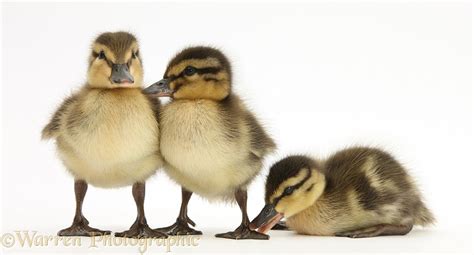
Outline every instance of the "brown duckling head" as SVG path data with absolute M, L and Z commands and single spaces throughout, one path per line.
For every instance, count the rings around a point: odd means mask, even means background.
M 306 156 L 289 156 L 274 164 L 271 168 L 266 180 L 266 185 L 265 200 L 266 204 L 258 216 L 251 222 L 251 229 L 259 229 L 259 232 L 265 233 L 269 230 L 284 217 L 288 218 L 300 212 L 314 204 L 317 198 L 321 196 L 325 188 L 326 184 L 325 175 L 321 172 L 319 163 Z
M 92 88 L 112 89 L 119 88 L 136 88 L 141 87 L 143 76 L 142 62 L 140 56 L 138 43 L 134 35 L 126 32 L 107 32 L 99 35 L 92 44 L 92 50 L 89 59 L 89 66 L 87 76 L 88 86 Z
M 204 99 L 219 101 L 225 99 L 231 92 L 231 84 L 232 74 L 230 62 L 222 52 L 214 48 L 201 46 L 187 48 L 178 53 L 169 63 L 163 79 L 153 84 L 144 90 L 145 93 L 157 96 L 162 96 L 171 97 L 175 100 L 185 99 L 189 100 Z

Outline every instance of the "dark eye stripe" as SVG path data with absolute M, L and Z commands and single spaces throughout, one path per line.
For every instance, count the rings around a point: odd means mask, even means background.
M 102 59 L 105 60 L 108 66 L 111 67 L 112 67 L 113 64 L 112 61 L 111 61 L 107 58 Z M 93 57 L 96 58 L 98 57 L 100 53 L 93 51 L 92 54 Z
M 222 70 L 221 68 L 217 67 L 208 67 L 204 68 L 194 68 L 196 69 L 196 73 L 201 74 L 205 74 L 209 73 L 212 74 L 216 74 Z M 185 75 L 184 69 L 183 71 L 176 76 L 170 76 L 170 79 L 173 80 L 174 80 L 178 78 L 186 76 Z
M 208 73 L 215 74 L 221 71 L 221 68 L 215 67 L 208 67 L 206 68 L 197 68 L 197 73 L 202 74 Z
M 163 79 L 168 79 L 170 82 L 176 80 L 178 77 L 174 75 L 168 76 L 167 75 L 163 77 L 165 78 Z
M 223 70 L 219 67 L 207 67 L 205 68 L 194 68 L 196 69 L 196 73 L 201 74 L 216 74 Z M 179 78 L 181 78 L 185 76 L 184 70 L 177 75 L 172 75 L 163 77 L 172 81 L 173 81 Z M 213 78 L 203 78 L 206 80 L 213 80 L 217 81 L 217 79 Z
M 107 64 L 108 64 L 109 67 L 112 67 L 113 66 L 113 62 L 111 61 L 107 58 L 105 59 Z
M 305 182 L 310 178 L 312 174 L 311 169 L 309 169 L 308 173 L 303 180 L 296 184 L 297 185 L 291 186 L 293 187 L 293 191 L 297 189 L 303 185 L 304 183 Z M 273 203 L 276 205 L 282 198 L 286 196 L 286 195 L 283 191 L 283 194 L 276 198 L 275 198 Z

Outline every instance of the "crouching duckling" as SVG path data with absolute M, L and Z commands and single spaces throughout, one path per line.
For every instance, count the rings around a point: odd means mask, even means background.
M 339 236 L 357 238 L 387 235 L 404 235 L 410 232 L 414 225 L 425 226 L 434 222 L 434 218 L 423 202 L 419 192 L 413 181 L 403 167 L 389 154 L 380 150 L 371 148 L 358 147 L 343 150 L 336 153 L 324 161 L 315 160 L 305 156 L 290 156 L 274 164 L 271 168 L 266 180 L 265 206 L 258 216 L 251 222 L 251 228 L 263 233 L 268 232 L 283 216 L 287 219 L 286 224 L 289 228 L 301 234 L 328 236 Z

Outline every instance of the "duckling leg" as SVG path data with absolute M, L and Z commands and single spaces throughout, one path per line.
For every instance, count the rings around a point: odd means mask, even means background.
M 235 193 L 235 197 L 238 204 L 241 210 L 242 214 L 242 220 L 241 224 L 238 228 L 233 231 L 225 233 L 218 234 L 214 235 L 219 238 L 236 239 L 249 239 L 266 240 L 270 239 L 268 235 L 251 230 L 249 226 L 250 223 L 247 212 L 247 191 L 238 189 Z
M 144 210 L 145 185 L 145 183 L 138 182 L 133 185 L 132 189 L 132 193 L 137 207 L 137 217 L 135 221 L 129 230 L 117 233 L 114 235 L 118 237 L 137 238 L 165 238 L 168 236 L 161 232 L 152 229 L 148 226 L 145 215 Z
M 349 231 L 337 233 L 335 235 L 340 237 L 361 238 L 380 236 L 393 235 L 404 235 L 410 232 L 413 226 L 414 225 L 397 225 L 383 224 L 374 226 L 360 229 Z
M 202 232 L 189 227 L 188 223 L 194 227 L 196 224 L 188 217 L 187 212 L 187 207 L 190 199 L 193 193 L 189 191 L 182 187 L 182 201 L 180 210 L 179 215 L 176 221 L 173 225 L 166 227 L 160 228 L 154 229 L 174 236 L 179 235 L 202 235 Z
M 75 180 L 74 189 L 75 189 L 76 209 L 74 218 L 71 226 L 58 232 L 58 236 L 91 236 L 108 235 L 112 232 L 108 231 L 105 231 L 94 228 L 88 226 L 89 223 L 87 219 L 83 216 L 82 211 L 82 207 L 84 198 L 87 191 L 88 185 L 84 180 Z
M 280 221 L 272 227 L 271 230 L 289 230 L 289 228 L 287 226 L 285 221 Z

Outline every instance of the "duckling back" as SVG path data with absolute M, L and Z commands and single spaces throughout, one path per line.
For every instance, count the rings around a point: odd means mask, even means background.
M 393 158 L 390 154 L 378 149 L 360 147 L 343 150 L 330 157 L 324 164 L 324 169 L 327 180 L 327 184 L 325 194 L 331 200 L 340 200 L 344 197 L 352 208 L 355 214 L 367 212 L 383 216 L 389 221 L 394 222 L 411 222 L 421 225 L 425 225 L 433 222 L 433 216 L 426 208 L 421 198 L 421 196 L 414 182 L 402 165 Z

